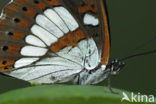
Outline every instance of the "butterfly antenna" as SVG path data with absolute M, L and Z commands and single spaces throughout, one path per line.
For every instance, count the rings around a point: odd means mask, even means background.
M 153 50 L 141 53 L 132 55 L 118 59 L 121 61 L 122 61 L 136 57 L 146 55 L 152 54 L 156 53 L 156 49 L 154 50 Z
M 139 45 L 135 48 L 133 49 L 129 52 L 127 53 L 129 54 L 145 46 L 152 42 L 152 41 L 156 39 L 156 36 L 155 36 L 150 39 Z
M 128 52 L 125 56 L 126 57 L 120 58 L 121 61 L 129 59 L 135 57 L 140 56 L 147 55 L 151 54 L 156 53 L 156 50 L 153 50 L 141 53 L 130 55 L 128 55 L 139 49 L 149 44 L 154 40 L 156 39 L 156 36 L 155 36 L 150 39 L 139 45 L 135 48 Z

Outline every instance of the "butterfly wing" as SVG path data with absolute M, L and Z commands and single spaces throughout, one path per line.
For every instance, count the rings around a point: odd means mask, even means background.
M 106 0 L 68 0 L 68 2 L 65 0 L 60 0 L 65 6 L 69 10 L 70 10 L 73 15 L 78 21 L 80 23 L 80 27 L 82 28 L 85 33 L 85 36 L 87 33 L 87 37 L 92 37 L 94 40 L 98 49 L 99 57 L 100 58 L 103 65 L 107 65 L 108 63 L 110 51 L 110 33 L 108 19 L 107 9 L 106 4 Z
M 78 0 L 80 1 L 70 0 L 67 1 L 63 0 L 14 0 L 8 4 L 4 10 L 1 16 L 0 27 L 0 44 L 1 48 L 0 53 L 0 60 L 1 62 L 0 67 L 0 71 L 5 74 L 21 79 L 28 81 L 35 81 L 39 83 L 58 83 L 68 81 L 85 68 L 91 69 L 94 67 L 96 67 L 101 59 L 103 45 L 100 45 L 103 40 L 99 40 L 104 38 L 103 33 L 103 24 L 99 23 L 104 20 L 100 18 L 103 16 L 101 14 L 97 7 L 100 5 L 98 0 Z M 89 22 L 88 19 L 94 20 Z

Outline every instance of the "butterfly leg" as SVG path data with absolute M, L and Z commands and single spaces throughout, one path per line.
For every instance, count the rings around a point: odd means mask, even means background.
M 111 93 L 114 94 L 118 94 L 119 96 L 119 93 L 114 91 L 113 90 L 111 86 L 111 80 L 109 75 L 107 79 L 108 81 L 108 87 Z

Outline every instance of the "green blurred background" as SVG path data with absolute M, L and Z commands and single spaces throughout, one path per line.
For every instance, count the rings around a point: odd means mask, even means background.
M 111 59 L 123 57 L 124 56 L 133 49 L 137 47 L 139 44 L 143 43 L 148 40 L 149 40 L 153 37 L 156 36 L 156 0 L 107 0 L 107 3 L 109 16 L 111 31 L 111 39 L 112 43 L 111 50 Z M 152 54 L 150 55 L 149 55 L 138 57 L 125 61 L 127 65 L 126 66 L 120 73 L 119 75 L 115 76 L 112 77 L 112 87 L 128 90 L 128 91 L 139 92 L 143 94 L 152 94 L 156 95 L 156 62 L 156 54 Z M 2 76 L 0 76 L 0 93 L 19 88 L 30 86 L 27 82 L 15 79 Z M 130 54 L 140 53 L 146 51 L 153 50 L 151 49 L 156 49 L 156 38 L 154 41 L 140 49 L 137 50 Z M 0 0 L 0 8 L 3 8 L 4 6 L 9 0 Z M 104 84 L 107 85 L 107 81 L 104 81 Z

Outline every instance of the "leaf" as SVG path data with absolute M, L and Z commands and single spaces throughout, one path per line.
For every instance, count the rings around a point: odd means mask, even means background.
M 107 87 L 99 86 L 88 86 L 70 85 L 43 85 L 41 86 L 35 86 L 21 89 L 8 92 L 1 95 L 0 96 L 0 104 L 121 104 L 121 100 L 123 91 L 122 90 L 112 89 L 116 92 L 119 92 L 120 94 L 121 95 L 111 94 Z M 125 101 L 123 101 L 122 104 L 132 104 L 132 103 Z

